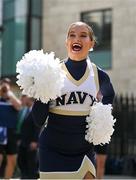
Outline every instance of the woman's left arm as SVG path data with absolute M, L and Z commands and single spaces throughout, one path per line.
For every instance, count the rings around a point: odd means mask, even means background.
M 105 72 L 102 70 L 98 68 L 98 73 L 100 88 L 100 90 L 103 96 L 102 103 L 105 104 L 112 104 L 113 102 L 113 101 L 115 94 L 112 84 L 109 77 L 106 72 Z
M 112 104 L 113 102 L 113 101 L 115 94 L 112 84 L 108 75 L 102 70 L 98 68 L 98 73 L 100 89 L 100 93 L 102 94 L 102 103 L 105 104 Z M 103 178 L 104 174 L 106 158 L 107 158 L 108 149 L 109 145 L 107 144 L 103 145 L 104 146 L 99 145 L 95 146 L 95 150 L 97 155 L 96 157 L 97 169 L 97 178 Z

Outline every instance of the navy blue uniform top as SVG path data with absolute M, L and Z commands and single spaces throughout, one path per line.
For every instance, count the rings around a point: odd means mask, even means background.
M 40 138 L 40 147 L 44 148 L 45 147 L 51 148 L 54 149 L 59 152 L 73 154 L 78 152 L 79 153 L 83 153 L 88 151 L 92 148 L 93 151 L 93 147 L 92 144 L 88 143 L 85 139 L 86 121 L 85 123 L 86 116 L 70 116 L 54 114 L 49 112 L 49 103 L 45 104 L 39 101 L 35 101 L 34 105 L 32 109 L 33 117 L 35 122 L 38 126 L 42 126 L 44 123 L 47 116 L 49 116 L 47 128 L 44 129 Z M 103 104 L 105 104 L 112 103 L 114 96 L 114 91 L 112 85 L 108 76 L 104 71 L 98 68 L 98 73 L 100 88 L 100 90 L 103 96 L 103 101 L 102 99 Z M 84 75 L 87 65 L 86 59 L 79 62 L 74 61 L 70 59 L 68 59 L 65 63 L 68 70 L 73 77 L 77 80 L 78 80 Z

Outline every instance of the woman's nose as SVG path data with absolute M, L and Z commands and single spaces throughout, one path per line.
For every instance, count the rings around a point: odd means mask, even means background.
M 80 36 L 77 35 L 76 37 L 76 41 L 79 42 L 81 41 Z

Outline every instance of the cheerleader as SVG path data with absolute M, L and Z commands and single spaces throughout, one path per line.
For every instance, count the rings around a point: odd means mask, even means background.
M 86 118 L 89 114 L 90 107 L 92 107 L 94 103 L 97 99 L 97 95 L 100 90 L 103 96 L 103 101 L 105 104 L 112 103 L 114 95 L 114 91 L 112 85 L 108 76 L 105 72 L 92 63 L 88 57 L 88 51 L 93 48 L 95 43 L 95 39 L 94 34 L 92 28 L 85 23 L 81 22 L 76 22 L 71 24 L 68 30 L 66 40 L 66 46 L 68 55 L 67 59 L 63 62 L 61 67 L 65 72 L 64 85 L 61 92 L 61 95 L 54 100 L 52 100 L 47 103 L 43 103 L 39 100 L 35 101 L 32 111 L 35 123 L 40 126 L 42 126 L 47 118 L 47 126 L 42 129 L 39 140 L 39 148 L 40 170 L 40 178 L 49 179 L 94 179 L 96 176 L 95 153 L 94 149 L 94 145 L 85 140 L 86 126 Z

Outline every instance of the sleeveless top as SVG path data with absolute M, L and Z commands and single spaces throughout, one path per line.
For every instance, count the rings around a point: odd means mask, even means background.
M 98 80 L 98 76 L 97 67 L 93 64 L 91 63 L 89 59 L 87 59 L 87 66 L 84 75 L 78 80 L 74 79 L 68 70 L 65 64 L 66 63 L 62 63 L 62 69 L 65 71 L 66 75 L 64 81 L 64 86 L 62 90 L 62 95 L 55 100 L 52 100 L 49 105 L 49 112 L 62 115 L 63 115 L 84 116 L 89 114 L 90 106 L 92 106 L 96 98 L 98 91 L 99 87 Z
M 72 77 L 66 66 L 66 63 L 62 63 L 62 67 L 66 74 L 64 82 L 64 86 L 62 90 L 62 95 L 54 100 L 50 101 L 49 106 L 49 111 L 47 127 L 43 131 L 40 137 L 40 147 L 49 149 L 57 151 L 61 153 L 68 154 L 72 154 L 83 153 L 89 151 L 93 151 L 93 145 L 89 143 L 85 140 L 86 126 L 87 125 L 86 120 L 86 116 L 89 115 L 89 111 L 94 102 L 95 101 L 98 89 L 98 81 L 96 81 L 97 73 L 97 67 L 93 66 L 91 62 L 88 59 L 86 69 L 82 77 L 78 80 Z

